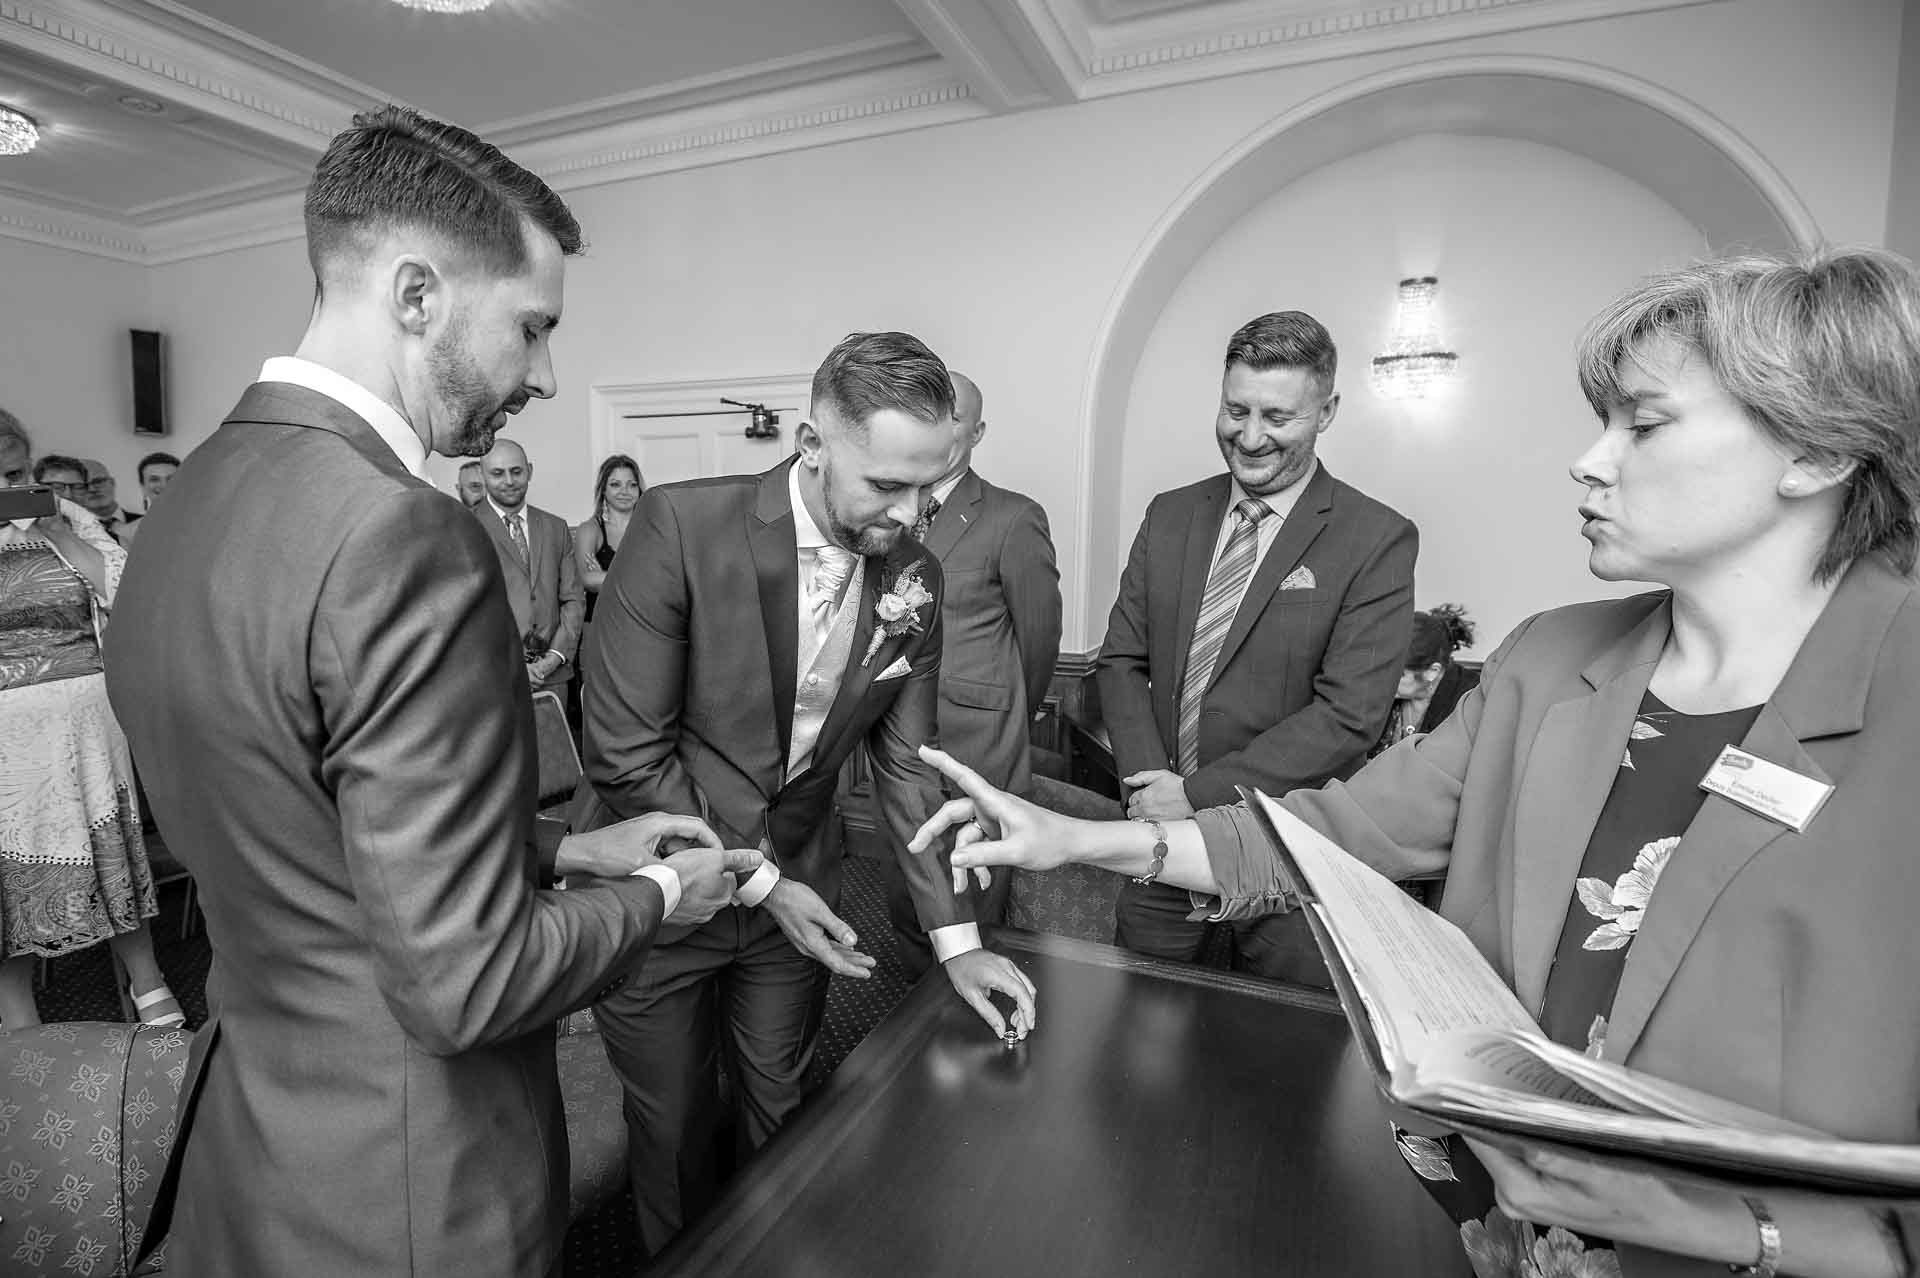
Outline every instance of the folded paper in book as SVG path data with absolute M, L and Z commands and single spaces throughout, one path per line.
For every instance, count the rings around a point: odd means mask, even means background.
M 1727 1176 L 1790 1187 L 1904 1197 L 1920 1192 L 1920 1147 L 1845 1140 L 1555 1043 L 1546 1036 L 1466 934 L 1263 794 L 1243 791 L 1300 897 L 1374 1079 L 1404 1126 L 1495 1132 L 1642 1160 L 1683 1176 Z

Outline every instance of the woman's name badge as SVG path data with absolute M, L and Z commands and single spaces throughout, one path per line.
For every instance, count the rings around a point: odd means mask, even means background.
M 1763 816 L 1802 833 L 1835 789 L 1833 785 L 1790 770 L 1730 745 L 1724 748 L 1699 784 L 1701 788 L 1717 793 Z

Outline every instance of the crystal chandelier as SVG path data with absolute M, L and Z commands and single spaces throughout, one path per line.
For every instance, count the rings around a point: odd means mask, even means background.
M 486 9 L 493 0 L 394 0 L 398 5 L 428 12 L 455 14 L 476 12 Z
M 1383 396 L 1393 399 L 1423 398 L 1429 388 L 1452 377 L 1457 365 L 1457 353 L 1442 348 L 1433 313 L 1433 303 L 1438 281 L 1436 277 L 1428 276 L 1400 280 L 1394 333 L 1385 350 L 1371 361 L 1372 383 Z
M 31 151 L 37 143 L 40 135 L 35 121 L 26 114 L 8 106 L 0 105 L 0 155 L 20 155 Z

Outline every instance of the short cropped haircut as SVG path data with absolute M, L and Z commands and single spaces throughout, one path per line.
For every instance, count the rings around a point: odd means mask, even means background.
M 326 261 L 352 252 L 373 236 L 398 227 L 420 227 L 444 237 L 497 275 L 517 275 L 527 264 L 522 220 L 529 220 L 555 238 L 564 256 L 578 254 L 584 246 L 580 227 L 563 200 L 540 179 L 468 130 L 432 119 L 404 107 L 391 105 L 355 116 L 350 127 L 334 137 L 316 167 L 305 197 L 305 219 L 310 263 L 324 290 Z
M 84 461 L 69 456 L 57 454 L 47 454 L 37 459 L 34 464 L 32 473 L 36 483 L 45 482 L 47 475 L 60 470 L 70 471 L 81 476 L 83 481 L 87 478 L 87 467 Z
M 1238 362 L 1255 371 L 1267 371 L 1280 368 L 1305 368 L 1312 376 L 1321 395 L 1331 395 L 1337 371 L 1337 348 L 1328 330 L 1311 315 L 1296 310 L 1264 314 L 1244 324 L 1229 340 L 1223 366 L 1229 369 Z
M 0 408 L 0 447 L 3 447 L 8 439 L 17 440 L 19 445 L 31 456 L 32 450 L 31 437 L 18 417 L 4 408 Z
M 897 410 L 927 422 L 944 421 L 953 415 L 954 392 L 949 372 L 941 359 L 915 337 L 901 332 L 852 333 L 833 348 L 814 374 L 810 393 L 814 412 L 830 407 L 858 438 L 866 438 L 869 419 L 881 410 Z
M 147 469 L 152 465 L 171 465 L 177 468 L 181 463 L 177 457 L 164 451 L 157 451 L 146 455 L 139 460 L 136 470 L 137 480 L 143 483 Z
M 1584 395 L 1604 421 L 1610 406 L 1626 402 L 1622 369 L 1655 342 L 1671 339 L 1700 356 L 1717 382 L 1764 434 L 1795 455 L 1825 466 L 1853 461 L 1839 518 L 1814 572 L 1817 580 L 1830 580 L 1858 556 L 1878 551 L 1899 573 L 1912 573 L 1916 557 L 1915 503 L 1920 499 L 1920 281 L 1911 262 L 1880 249 L 1825 250 L 1797 257 L 1745 256 L 1710 261 L 1657 274 L 1619 298 L 1590 323 L 1577 345 L 1578 373 Z
M 471 459 L 462 463 L 457 472 L 463 476 L 468 470 L 484 470 L 482 462 L 477 459 Z

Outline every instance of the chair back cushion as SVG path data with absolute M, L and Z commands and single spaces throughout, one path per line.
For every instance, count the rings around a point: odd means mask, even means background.
M 130 1273 L 176 1130 L 175 1113 L 192 1035 L 184 1030 L 115 1023 L 73 1022 L 0 1033 L 0 1272 L 25 1278 L 122 1275 Z
M 571 799 L 584 771 L 566 718 L 564 705 L 556 692 L 542 691 L 532 695 L 536 736 L 539 804 L 543 807 L 560 800 Z

